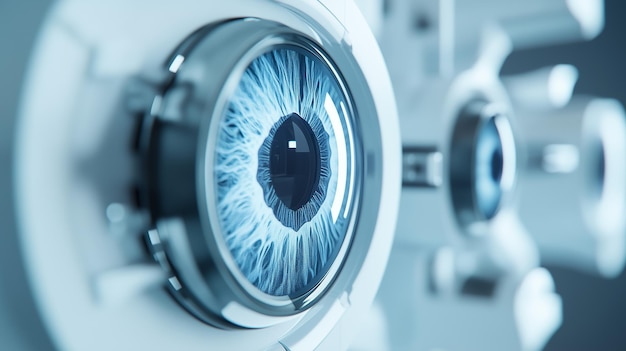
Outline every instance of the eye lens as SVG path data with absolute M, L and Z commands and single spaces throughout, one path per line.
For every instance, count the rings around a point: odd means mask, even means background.
M 476 144 L 475 179 L 475 189 L 477 204 L 479 209 L 486 219 L 491 219 L 495 214 L 501 201 L 502 193 L 501 181 L 503 170 L 503 156 L 502 141 L 495 122 L 495 118 L 491 118 L 480 130 Z
M 214 168 L 217 193 L 217 212 L 222 235 L 238 269 L 248 281 L 263 292 L 275 296 L 300 296 L 315 287 L 325 276 L 349 234 L 350 219 L 354 210 L 356 158 L 354 152 L 352 118 L 348 111 L 349 104 L 335 72 L 322 55 L 300 47 L 285 45 L 257 57 L 246 69 L 228 104 L 226 112 L 221 121 L 217 142 Z

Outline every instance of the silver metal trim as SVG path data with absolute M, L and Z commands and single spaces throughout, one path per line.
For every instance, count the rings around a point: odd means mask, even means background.
M 344 43 L 321 43 L 290 28 L 271 21 L 242 19 L 230 21 L 201 30 L 189 38 L 194 44 L 183 44 L 168 67 L 175 67 L 175 73 L 162 94 L 154 98 L 160 105 L 152 109 L 150 118 L 159 118 L 160 112 L 167 109 L 168 99 L 167 92 L 185 85 L 188 94 L 181 120 L 176 122 L 198 129 L 198 148 L 195 158 L 198 217 L 155 218 L 162 243 L 152 249 L 154 258 L 159 257 L 162 267 L 170 272 L 180 283 L 179 289 L 169 289 L 176 299 L 201 320 L 224 328 L 241 327 L 260 327 L 274 324 L 308 309 L 324 296 L 340 272 L 353 240 L 353 235 L 358 229 L 362 180 L 365 161 L 360 140 L 360 130 L 355 106 L 345 78 L 323 47 L 339 51 Z M 217 126 L 228 100 L 248 65 L 261 54 L 282 46 L 293 47 L 314 55 L 328 66 L 343 92 L 347 107 L 347 121 L 354 139 L 349 141 L 355 162 L 354 176 L 346 180 L 355 183 L 350 186 L 353 205 L 346 234 L 332 263 L 322 278 L 301 296 L 271 296 L 259 290 L 240 272 L 219 232 L 217 215 L 212 205 L 215 193 L 212 182 L 213 149 L 218 131 Z M 244 314 L 235 316 L 225 314 L 227 308 L 234 305 L 245 307 L 234 309 Z M 378 202 L 368 206 L 378 208 Z M 362 240 L 368 240 L 368 236 L 363 236 Z
M 411 147 L 405 146 L 403 149 L 403 164 L 402 183 L 404 187 L 419 187 L 436 188 L 441 186 L 443 182 L 443 153 L 433 147 Z

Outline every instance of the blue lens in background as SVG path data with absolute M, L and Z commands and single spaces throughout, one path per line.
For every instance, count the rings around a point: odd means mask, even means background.
M 496 213 L 499 207 L 503 193 L 501 182 L 504 166 L 502 141 L 495 122 L 495 118 L 490 118 L 487 122 L 482 125 L 477 135 L 476 144 L 474 168 L 474 190 L 478 209 L 486 219 L 491 219 Z

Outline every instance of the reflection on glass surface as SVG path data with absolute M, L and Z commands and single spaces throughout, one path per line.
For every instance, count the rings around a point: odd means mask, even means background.
M 347 235 L 353 211 L 355 149 L 351 131 L 353 118 L 346 113 L 347 99 L 334 72 L 320 56 L 302 48 L 293 46 L 280 46 L 254 59 L 245 71 L 230 101 L 221 122 L 216 151 L 215 170 L 217 189 L 217 211 L 224 240 L 241 272 L 259 290 L 274 296 L 298 296 L 307 292 L 323 278 Z

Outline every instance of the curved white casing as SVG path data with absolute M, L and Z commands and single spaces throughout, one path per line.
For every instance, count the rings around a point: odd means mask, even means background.
M 622 272 L 626 259 L 626 224 L 623 214 L 626 207 L 626 165 L 623 160 L 626 152 L 626 116 L 623 106 L 617 100 L 579 96 L 575 96 L 564 108 L 537 110 L 519 108 L 518 122 L 523 142 L 530 159 L 525 163 L 523 180 L 520 184 L 520 217 L 538 245 L 544 263 L 575 268 L 613 278 Z M 602 179 L 596 179 L 599 164 L 603 167 Z M 603 151 L 603 160 L 600 159 L 600 147 Z M 552 215 L 546 216 L 547 210 Z
M 17 215 L 22 252 L 39 313 L 56 347 L 65 350 L 103 350 L 174 349 L 195 350 L 218 349 L 241 350 L 264 349 L 280 350 L 345 349 L 363 314 L 373 299 L 383 274 L 391 247 L 399 199 L 400 143 L 394 98 L 382 57 L 364 19 L 351 1 L 259 1 L 245 0 L 218 2 L 190 0 L 174 1 L 68 1 L 56 2 L 41 30 L 23 92 L 18 123 L 15 165 Z M 352 289 L 339 296 L 325 296 L 314 308 L 287 322 L 265 329 L 220 330 L 198 322 L 161 289 L 144 289 L 114 303 L 106 303 L 98 297 L 100 277 L 110 272 L 136 266 L 108 230 L 103 203 L 128 201 L 127 188 L 133 162 L 131 157 L 112 160 L 110 154 L 124 154 L 131 122 L 123 113 L 133 98 L 126 89 L 128 79 L 139 76 L 151 80 L 150 76 L 184 38 L 204 24 L 231 18 L 252 16 L 277 21 L 315 37 L 315 31 L 300 16 L 301 12 L 331 33 L 340 41 L 348 43 L 369 85 L 380 120 L 383 162 L 381 202 L 373 238 L 363 265 L 354 278 Z M 118 135 L 119 144 L 101 145 L 112 136 Z M 101 199 L 102 186 L 110 188 Z
M 425 167 L 440 167 L 431 173 L 439 175 L 440 184 L 427 187 L 405 186 L 402 191 L 397 233 L 388 268 L 369 321 L 369 333 L 391 350 L 432 350 L 436 349 L 467 350 L 504 349 L 535 350 L 541 348 L 560 324 L 561 304 L 549 273 L 539 269 L 539 251 L 517 214 L 517 198 L 515 182 L 509 185 L 509 193 L 500 211 L 492 220 L 466 227 L 458 223 L 452 202 L 449 180 L 450 144 L 457 117 L 472 100 L 481 99 L 494 103 L 502 114 L 508 116 L 515 131 L 515 111 L 499 75 L 502 64 L 516 44 L 513 36 L 500 21 L 475 21 L 475 28 L 468 28 L 459 9 L 474 5 L 469 3 L 455 5 L 452 1 L 426 2 L 392 1 L 382 29 L 381 44 L 396 88 L 403 145 L 408 151 L 412 148 L 439 152 L 440 164 L 434 162 Z M 475 277 L 493 283 L 493 292 L 482 296 L 465 292 L 463 283 Z M 424 15 L 433 27 L 417 30 L 413 26 L 416 14 Z M 374 350 L 378 347 L 361 343 L 358 350 Z M 446 252 L 448 260 L 437 262 L 438 252 Z M 518 164 L 519 158 L 513 154 L 509 161 Z M 544 314 L 536 314 L 538 308 L 546 310 Z M 532 278 L 541 270 L 541 279 Z M 524 314 L 531 306 L 533 312 Z M 482 15 L 492 15 L 489 10 Z

